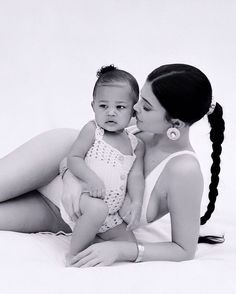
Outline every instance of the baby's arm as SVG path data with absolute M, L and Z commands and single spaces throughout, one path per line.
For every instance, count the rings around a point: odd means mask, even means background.
M 104 184 L 94 171 L 91 170 L 86 164 L 84 159 L 87 152 L 92 145 L 94 141 L 94 136 L 96 127 L 94 122 L 90 121 L 81 130 L 77 139 L 73 145 L 71 150 L 69 153 L 67 160 L 68 167 L 72 173 L 82 181 L 87 184 L 87 189 L 92 197 L 104 197 L 105 193 L 105 188 Z
M 136 158 L 128 177 L 127 188 L 131 201 L 130 208 L 130 214 L 129 223 L 127 227 L 128 230 L 133 230 L 138 224 L 140 220 L 142 206 L 144 190 L 145 183 L 144 181 L 143 166 L 144 148 L 144 144 L 140 139 L 135 150 Z

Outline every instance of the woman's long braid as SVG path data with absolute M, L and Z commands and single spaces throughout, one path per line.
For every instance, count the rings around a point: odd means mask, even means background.
M 210 135 L 210 139 L 212 142 L 212 147 L 213 151 L 211 155 L 213 162 L 211 168 L 211 182 L 209 186 L 209 193 L 208 195 L 209 199 L 209 203 L 207 207 L 207 211 L 205 213 L 201 218 L 201 225 L 205 224 L 210 218 L 215 208 L 215 204 L 218 193 L 218 188 L 220 168 L 220 157 L 222 149 L 221 145 L 224 139 L 225 123 L 223 119 L 223 112 L 222 108 L 220 104 L 216 103 L 215 109 L 212 114 L 208 115 L 208 119 L 211 127 Z
M 210 82 L 204 73 L 192 66 L 184 64 L 167 64 L 156 69 L 148 75 L 147 82 L 151 83 L 153 93 L 159 102 L 171 118 L 178 118 L 190 126 L 204 117 L 209 110 L 213 110 L 213 105 L 215 106 L 214 111 L 207 115 L 211 127 L 210 136 L 213 151 L 211 155 L 213 162 L 211 168 L 211 182 L 209 186 L 209 202 L 206 213 L 201 218 L 201 225 L 205 224 L 210 218 L 215 208 L 215 204 L 218 193 L 218 188 L 220 168 L 220 156 L 222 149 L 221 145 L 224 139 L 224 134 L 225 124 L 223 118 L 223 111 L 221 105 L 218 103 L 212 103 L 212 88 Z M 200 236 L 198 242 L 203 243 L 215 244 L 224 242 L 224 237 L 212 236 Z

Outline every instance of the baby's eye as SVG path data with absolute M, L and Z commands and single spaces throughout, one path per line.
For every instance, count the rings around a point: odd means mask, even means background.
M 125 109 L 125 106 L 121 105 L 119 105 L 118 104 L 117 109 Z
M 99 107 L 103 109 L 107 109 L 107 105 L 103 104 L 100 104 Z

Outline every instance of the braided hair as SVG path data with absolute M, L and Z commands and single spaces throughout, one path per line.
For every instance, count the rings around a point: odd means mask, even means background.
M 167 119 L 173 118 L 177 118 L 189 125 L 191 125 L 207 114 L 208 114 L 208 120 L 211 127 L 210 135 L 210 139 L 212 142 L 212 152 L 211 156 L 213 161 L 211 168 L 211 182 L 209 186 L 209 195 L 208 193 L 209 202 L 207 210 L 200 220 L 200 224 L 203 225 L 209 220 L 215 208 L 215 204 L 218 193 L 218 188 L 220 168 L 220 156 L 222 149 L 221 145 L 224 139 L 224 134 L 225 124 L 223 118 L 223 111 L 221 105 L 217 102 L 212 113 L 208 113 L 212 103 L 212 87 L 206 75 L 198 69 L 192 66 L 184 64 L 168 64 L 160 67 L 151 72 L 147 77 L 147 81 L 151 83 L 152 91 L 160 103 L 167 113 L 166 115 Z M 198 242 L 214 244 L 223 242 L 225 238 L 214 236 L 200 236 Z

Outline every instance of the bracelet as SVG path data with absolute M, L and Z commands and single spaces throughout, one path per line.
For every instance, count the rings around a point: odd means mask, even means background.
M 134 262 L 141 262 L 143 261 L 143 257 L 145 248 L 143 244 L 143 243 L 137 241 L 136 244 L 137 245 L 138 253 L 136 258 Z

